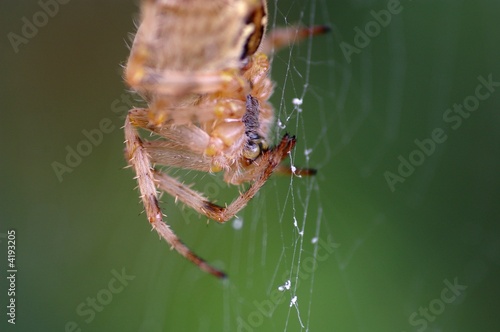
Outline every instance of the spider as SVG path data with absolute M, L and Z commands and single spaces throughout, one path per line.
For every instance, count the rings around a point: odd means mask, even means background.
M 268 76 L 270 64 L 267 56 L 272 50 L 309 36 L 326 32 L 324 25 L 307 28 L 283 28 L 274 30 L 264 39 L 267 20 L 267 2 L 262 0 L 141 0 L 141 23 L 135 36 L 125 71 L 125 82 L 147 102 L 148 108 L 134 108 L 129 111 L 124 124 L 126 159 L 135 172 L 141 199 L 150 224 L 174 249 L 201 269 L 219 278 L 226 277 L 225 273 L 213 267 L 189 249 L 163 220 L 164 216 L 160 208 L 157 189 L 167 193 L 199 213 L 221 223 L 228 221 L 245 206 L 264 184 L 274 171 L 291 174 L 290 168 L 280 165 L 295 145 L 295 137 L 286 134 L 276 146 L 270 148 L 269 139 L 274 119 L 273 109 L 268 100 L 274 87 Z M 250 183 L 248 189 L 227 206 L 223 207 L 210 202 L 205 196 L 160 170 L 155 165 L 165 166 L 212 173 L 224 172 L 224 181 L 233 185 Z M 156 135 L 158 139 L 148 141 L 139 135 L 139 127 Z M 310 175 L 316 172 L 311 169 L 298 169 L 295 173 Z

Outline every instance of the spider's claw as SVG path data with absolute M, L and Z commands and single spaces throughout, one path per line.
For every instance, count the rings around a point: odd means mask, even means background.
M 274 149 L 279 150 L 280 150 L 284 152 L 284 154 L 287 154 L 292 150 L 296 143 L 296 138 L 293 134 L 293 136 L 290 136 L 287 132 L 283 137 L 279 145 Z
M 317 170 L 312 168 L 298 168 L 295 170 L 295 174 L 301 176 L 313 176 L 317 174 Z
M 318 35 L 329 33 L 332 29 L 330 26 L 326 25 L 317 25 L 319 26 L 314 26 L 304 29 L 304 33 L 307 33 L 308 36 L 311 35 L 313 36 Z
M 190 251 L 186 253 L 186 258 L 187 258 L 194 263 L 202 270 L 213 275 L 214 276 L 220 279 L 224 279 L 227 278 L 227 274 L 222 271 L 215 268 L 210 265 L 203 259 L 198 256 L 192 252 L 190 252 Z
M 228 277 L 228 275 L 222 271 L 216 269 L 212 267 L 207 264 L 207 265 L 209 268 L 209 270 L 206 270 L 207 272 L 220 279 L 227 279 Z M 203 266 L 202 269 L 204 269 Z

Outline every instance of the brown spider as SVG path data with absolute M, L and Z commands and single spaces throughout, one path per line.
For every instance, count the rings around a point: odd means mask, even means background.
M 267 3 L 263 0 L 142 0 L 141 5 L 141 23 L 136 34 L 125 71 L 126 83 L 146 100 L 149 108 L 135 108 L 129 111 L 124 127 L 126 142 L 126 157 L 130 166 L 134 169 L 143 204 L 149 221 L 154 229 L 177 251 L 205 271 L 217 277 L 225 277 L 224 273 L 211 266 L 185 246 L 164 221 L 158 200 L 157 188 L 166 192 L 201 214 L 222 223 L 229 220 L 249 202 L 276 169 L 284 173 L 291 173 L 290 167 L 278 166 L 295 145 L 295 138 L 286 134 L 277 146 L 270 148 L 268 142 L 274 119 L 273 109 L 268 100 L 274 87 L 268 76 L 269 62 L 266 53 L 297 40 L 326 31 L 326 27 L 276 29 L 263 41 L 267 20 Z M 206 172 L 224 171 L 224 181 L 234 185 L 250 182 L 250 187 L 225 208 L 212 203 L 207 198 L 168 175 L 154 168 L 155 164 Z M 146 141 L 139 136 L 137 128 L 143 128 L 157 135 L 161 139 Z M 295 170 L 301 174 L 314 174 L 314 170 Z

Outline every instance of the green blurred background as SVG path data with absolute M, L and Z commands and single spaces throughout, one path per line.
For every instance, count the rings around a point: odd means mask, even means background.
M 500 331 L 497 315 L 500 268 L 499 186 L 500 146 L 499 86 L 455 129 L 443 120 L 444 111 L 475 93 L 479 75 L 500 82 L 499 1 L 400 1 L 399 12 L 347 61 L 340 47 L 342 42 L 355 46 L 356 30 L 375 20 L 372 14 L 395 4 L 395 0 L 281 1 L 269 4 L 273 24 L 330 24 L 332 33 L 283 51 L 274 57 L 273 75 L 277 88 L 272 100 L 286 129 L 276 131 L 296 133 L 299 140 L 293 163 L 319 168 L 316 178 L 274 177 L 239 216 L 244 222 L 240 230 L 234 222 L 223 225 L 210 224 L 163 195 L 163 207 L 174 230 L 195 251 L 230 274 L 224 283 L 203 273 L 175 253 L 151 231 L 139 203 L 132 172 L 124 169 L 122 115 L 127 106 L 120 98 L 128 96 L 120 75 L 128 53 L 126 42 L 138 10 L 136 1 L 69 1 L 30 38 L 15 48 L 9 40 L 9 32 L 22 36 L 23 16 L 32 21 L 42 7 L 35 1 L 0 1 L 0 92 L 1 132 L 0 254 L 0 331 L 315 331 Z M 396 183 L 392 192 L 383 174 L 398 172 L 399 157 L 417 156 L 415 140 L 427 140 L 438 127 L 448 136 L 402 183 Z M 64 165 L 68 146 L 74 149 L 86 138 L 82 132 L 95 129 L 106 118 L 113 127 L 81 162 L 58 180 L 52 165 L 55 161 Z M 7 324 L 7 230 L 16 230 L 16 325 Z M 220 203 L 229 201 L 236 193 L 214 176 L 177 172 Z M 292 268 L 292 289 L 278 294 L 278 304 L 268 305 Z M 292 99 L 303 97 L 302 112 L 293 109 Z M 334 250 L 326 251 L 314 238 L 333 243 Z M 460 284 L 453 294 L 447 282 Z M 297 295 L 297 307 L 288 304 Z M 115 275 L 129 276 L 120 283 Z M 92 298 L 98 298 L 93 310 Z M 303 227 L 303 237 L 296 234 Z

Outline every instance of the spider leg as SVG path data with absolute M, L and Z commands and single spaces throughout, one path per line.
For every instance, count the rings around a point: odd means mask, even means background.
M 222 271 L 215 269 L 194 253 L 184 244 L 180 240 L 170 228 L 163 220 L 161 210 L 159 206 L 157 192 L 152 169 L 150 159 L 141 139 L 138 134 L 131 119 L 130 115 L 128 115 L 124 125 L 126 144 L 126 156 L 129 163 L 134 169 L 138 183 L 142 201 L 149 221 L 152 226 L 158 233 L 165 240 L 178 252 L 183 256 L 195 264 L 201 269 L 219 278 L 223 278 L 226 276 Z M 144 113 L 148 110 L 142 110 Z
M 299 27 L 293 26 L 285 28 L 276 28 L 269 32 L 269 33 L 263 41 L 261 45 L 260 51 L 266 54 L 270 54 L 274 51 L 276 51 L 291 44 L 299 42 L 309 37 L 326 33 L 330 31 L 330 27 L 323 25 L 308 27 Z
M 170 148 L 188 149 L 193 152 L 202 154 L 210 139 L 209 135 L 204 131 L 198 127 L 193 125 L 188 126 L 186 125 L 160 125 L 158 126 L 150 123 L 148 111 L 142 109 L 134 109 L 129 112 L 130 118 L 134 125 L 148 130 L 157 134 L 171 141 Z M 149 142 L 150 146 L 154 146 L 155 142 Z
M 287 175 L 308 176 L 312 176 L 317 174 L 317 170 L 312 168 L 293 168 L 293 170 L 291 166 L 282 165 L 280 165 L 276 168 L 275 173 L 282 175 Z
M 157 140 L 155 141 L 147 141 L 143 142 L 143 145 L 150 157 L 151 163 L 156 164 L 170 166 L 177 168 L 187 169 L 205 172 L 211 172 L 212 168 L 211 159 L 200 153 L 190 150 L 189 147 L 182 146 L 170 141 Z
M 237 178 L 235 177 L 230 180 L 232 182 L 246 182 L 255 179 L 247 191 L 241 194 L 227 207 L 222 207 L 211 202 L 201 194 L 176 180 L 168 175 L 156 170 L 153 171 L 153 175 L 158 187 L 177 199 L 194 209 L 195 211 L 221 223 L 228 221 L 242 209 L 246 206 L 249 201 L 258 192 L 281 162 L 285 158 L 295 145 L 295 138 L 285 134 L 279 145 L 272 149 L 264 152 L 258 160 L 254 161 L 255 165 L 251 165 L 252 169 Z

